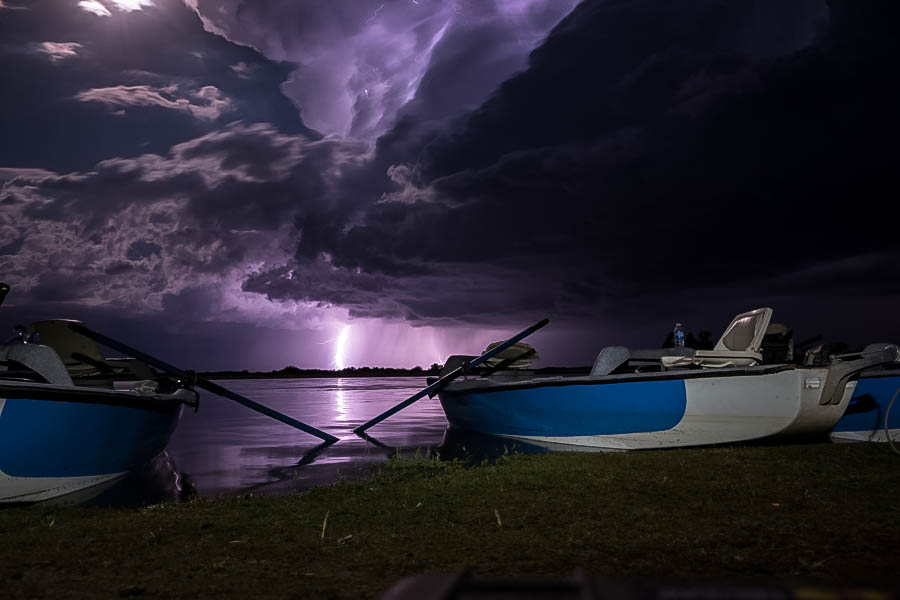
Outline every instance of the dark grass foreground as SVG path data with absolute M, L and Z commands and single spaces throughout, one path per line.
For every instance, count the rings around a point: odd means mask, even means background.
M 12 598 L 49 597 L 292 597 L 335 598 L 378 597 L 402 577 L 424 573 L 457 573 L 470 566 L 478 573 L 504 575 L 533 573 L 569 576 L 580 565 L 596 575 L 713 576 L 801 576 L 832 583 L 861 583 L 900 571 L 900 459 L 883 444 L 816 444 L 780 447 L 750 447 L 598 454 L 554 454 L 503 458 L 496 466 L 465 469 L 459 465 L 428 460 L 391 462 L 376 479 L 321 488 L 302 496 L 205 500 L 131 510 L 35 507 L 0 510 L 0 596 Z

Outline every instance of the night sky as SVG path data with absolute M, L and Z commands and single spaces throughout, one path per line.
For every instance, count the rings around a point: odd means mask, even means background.
M 900 339 L 900 227 L 891 214 L 898 201 L 899 6 L 891 0 L 106 0 L 1 0 L 0 5 L 0 278 L 13 288 L 0 312 L 2 330 L 41 318 L 73 318 L 188 369 L 326 368 L 345 365 L 426 366 L 453 353 L 474 353 L 546 316 L 552 324 L 531 338 L 546 365 L 587 365 L 604 345 L 659 347 L 676 321 L 717 338 L 734 314 L 766 305 L 802 339 L 818 335 L 853 346 Z

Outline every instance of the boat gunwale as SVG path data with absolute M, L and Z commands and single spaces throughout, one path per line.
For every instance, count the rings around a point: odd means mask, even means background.
M 125 407 L 143 410 L 166 411 L 172 409 L 173 405 L 188 404 L 187 399 L 177 392 L 170 394 L 141 395 L 129 390 L 119 390 L 102 388 L 44 383 L 7 381 L 0 380 L 0 397 L 9 400 L 29 400 L 91 404 Z
M 900 365 L 894 366 L 890 366 L 884 365 L 882 369 L 874 367 L 870 370 L 863 371 L 859 376 L 861 380 L 863 378 L 869 379 L 886 378 L 896 377 L 900 376 Z
M 543 378 L 534 378 L 518 381 L 507 381 L 499 382 L 486 378 L 459 380 L 447 384 L 438 394 L 453 396 L 475 393 L 489 393 L 545 387 L 558 387 L 578 385 L 604 385 L 620 383 L 698 379 L 719 377 L 760 376 L 801 369 L 812 370 L 826 370 L 828 366 L 802 366 L 790 364 L 780 364 L 776 365 L 762 365 L 714 370 L 686 369 L 682 371 L 664 371 L 641 373 L 626 373 L 592 377 L 588 375 L 558 376 Z

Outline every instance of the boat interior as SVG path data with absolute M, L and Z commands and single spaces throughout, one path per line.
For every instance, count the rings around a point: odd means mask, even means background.
M 140 361 L 129 358 L 104 358 L 97 342 L 70 329 L 68 325 L 76 321 L 64 320 L 47 320 L 33 323 L 27 331 L 24 327 L 17 327 L 15 336 L 0 347 L 0 380 L 84 387 L 128 389 L 137 381 L 154 381 L 160 393 L 169 393 L 163 387 L 175 389 L 176 385 L 167 386 L 164 382 L 168 380 Z
M 746 374 L 759 374 L 796 366 L 825 366 L 837 361 L 852 361 L 886 349 L 891 344 L 872 344 L 858 352 L 832 355 L 827 344 L 812 345 L 820 336 L 795 346 L 792 332 L 786 325 L 772 322 L 773 310 L 767 306 L 736 315 L 711 349 L 678 348 L 634 349 L 623 346 L 608 346 L 601 349 L 590 366 L 533 368 L 531 364 L 537 357 L 537 353 L 527 344 L 517 344 L 495 357 L 494 361 L 467 371 L 466 376 L 483 379 L 489 377 L 496 383 L 557 378 L 597 379 L 606 378 L 618 380 L 637 378 L 684 378 Z M 442 376 L 476 357 L 464 355 L 450 356 L 441 372 Z M 877 368 L 898 368 L 894 364 Z

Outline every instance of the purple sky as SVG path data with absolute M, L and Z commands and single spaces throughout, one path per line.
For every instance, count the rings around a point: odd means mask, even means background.
M 604 345 L 659 346 L 674 321 L 718 335 L 735 313 L 766 305 L 802 339 L 818 334 L 855 345 L 900 339 L 900 236 L 887 214 L 899 195 L 896 161 L 900 73 L 895 27 L 900 9 L 891 0 L 695 0 L 175 0 L 3 0 L 0 4 L 0 124 L 0 278 L 14 288 L 0 311 L 1 326 L 50 317 L 73 318 L 189 369 L 428 365 L 454 353 L 474 353 L 546 316 L 552 324 L 532 338 L 545 364 L 589 364 Z

